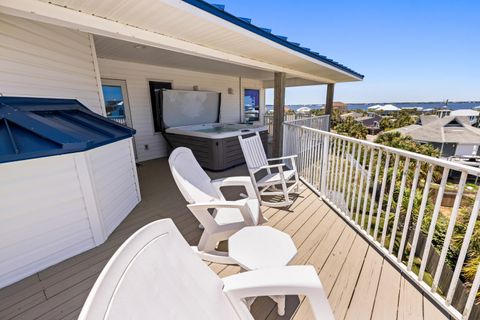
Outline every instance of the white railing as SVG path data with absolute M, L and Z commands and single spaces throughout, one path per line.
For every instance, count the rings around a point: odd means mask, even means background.
M 284 122 L 288 122 L 298 120 L 307 119 L 318 118 L 316 117 L 312 117 L 308 114 L 296 113 L 285 113 L 284 116 Z M 264 125 L 268 127 L 268 133 L 271 137 L 273 134 L 273 113 L 269 113 L 264 115 Z
M 295 121 L 284 123 L 283 155 L 298 154 L 298 169 L 303 181 L 313 189 L 347 221 L 384 254 L 386 258 L 399 267 L 428 295 L 435 300 L 454 317 L 459 319 L 478 318 L 478 308 L 475 304 L 480 284 L 480 269 L 478 265 L 478 239 L 472 238 L 480 209 L 480 189 L 473 185 L 466 186 L 469 179 L 475 180 L 480 174 L 479 169 L 443 160 L 311 128 Z
M 299 126 L 303 126 L 314 129 L 325 131 L 330 131 L 330 116 L 328 115 L 323 115 L 321 116 L 305 117 L 293 120 L 285 121 L 285 123 L 289 123 L 290 124 Z

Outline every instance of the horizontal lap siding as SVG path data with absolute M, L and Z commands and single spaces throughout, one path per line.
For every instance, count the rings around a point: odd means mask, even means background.
M 16 281 L 95 246 L 92 236 L 89 221 L 73 155 L 58 156 L 17 162 L 0 164 L 0 218 L 0 287 Z
M 89 37 L 87 33 L 81 32 L 23 19 L 0 14 L 0 94 L 7 96 L 24 96 L 62 98 L 73 98 L 77 99 L 95 112 L 101 114 L 102 112 Z
M 167 145 L 161 134 L 154 132 L 149 89 L 149 81 L 165 81 L 173 83 L 173 89 L 193 90 L 193 86 L 198 86 L 199 90 L 216 91 L 222 93 L 222 101 L 221 122 L 240 122 L 240 83 L 238 77 L 225 76 L 157 66 L 99 58 L 99 66 L 101 78 L 126 80 L 133 125 L 137 131 L 135 138 L 138 160 L 143 161 L 150 159 L 167 156 Z M 248 80 L 242 79 L 242 83 L 246 83 L 249 88 L 261 88 L 263 82 L 255 80 Z M 233 90 L 233 94 L 228 94 L 229 87 Z M 148 151 L 144 146 L 148 144 Z
M 135 165 L 130 147 L 131 139 L 126 139 L 89 151 L 88 156 L 91 169 L 95 195 L 99 209 L 99 215 L 106 233 L 107 237 L 133 209 L 137 205 L 140 200 L 137 191 L 137 183 Z

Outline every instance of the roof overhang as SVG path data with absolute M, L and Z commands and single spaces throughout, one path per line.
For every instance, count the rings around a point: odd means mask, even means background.
M 74 29 L 105 37 L 116 39 L 220 62 L 270 72 L 285 72 L 293 85 L 345 82 L 362 80 L 363 76 L 331 60 L 300 47 L 202 1 L 196 0 L 181 1 L 167 0 L 124 1 L 120 3 L 116 0 L 91 1 L 75 0 L 21 0 L 3 0 L 0 6 L 0 12 Z

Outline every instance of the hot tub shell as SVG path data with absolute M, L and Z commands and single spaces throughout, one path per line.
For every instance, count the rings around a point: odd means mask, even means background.
M 245 163 L 245 161 L 238 138 L 240 135 L 248 137 L 254 134 L 257 130 L 261 137 L 265 149 L 268 142 L 268 135 L 266 127 L 256 127 L 245 125 L 245 131 L 240 130 L 235 132 L 222 133 L 216 134 L 211 133 L 207 134 L 188 129 L 194 129 L 199 127 L 197 126 L 181 127 L 166 129 L 165 136 L 173 148 L 183 146 L 191 149 L 200 165 L 204 168 L 213 171 L 220 171 Z

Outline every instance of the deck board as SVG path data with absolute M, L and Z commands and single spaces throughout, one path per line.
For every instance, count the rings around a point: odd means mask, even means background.
M 400 292 L 398 310 L 398 320 L 418 320 L 423 319 L 423 298 L 420 292 L 415 289 L 407 280 L 401 278 L 400 285 Z
M 337 319 L 398 319 L 438 319 L 447 319 L 431 302 L 427 300 L 391 265 L 312 191 L 305 187 L 289 208 L 262 208 L 264 215 L 268 220 L 266 224 L 290 234 L 299 251 L 290 264 L 313 264 L 319 274 Z M 188 210 L 169 173 L 166 159 L 147 161 L 138 169 L 142 195 L 142 201 L 102 245 L 44 270 L 8 287 L 0 289 L 0 319 L 76 319 L 86 298 L 98 275 L 108 260 L 123 242 L 134 232 L 149 222 L 163 218 L 172 218 L 182 234 L 190 244 L 197 244 L 202 231 L 198 227 L 198 223 Z M 278 317 L 275 303 L 269 297 L 260 297 L 256 299 L 251 309 L 255 319 L 313 319 L 308 300 L 303 297 L 288 296 L 286 302 L 286 316 Z M 208 263 L 211 269 L 222 278 L 242 271 L 239 266 Z M 225 172 L 211 174 L 212 178 L 247 174 L 242 166 Z M 235 197 L 240 192 L 236 189 L 228 189 L 226 197 Z
M 375 300 L 383 264 L 383 258 L 373 249 L 369 247 L 365 261 L 349 307 L 345 319 L 357 320 L 366 320 L 371 318 L 373 308 Z
M 397 315 L 401 276 L 388 262 L 384 261 L 381 273 L 372 315 L 371 320 L 396 319 Z

